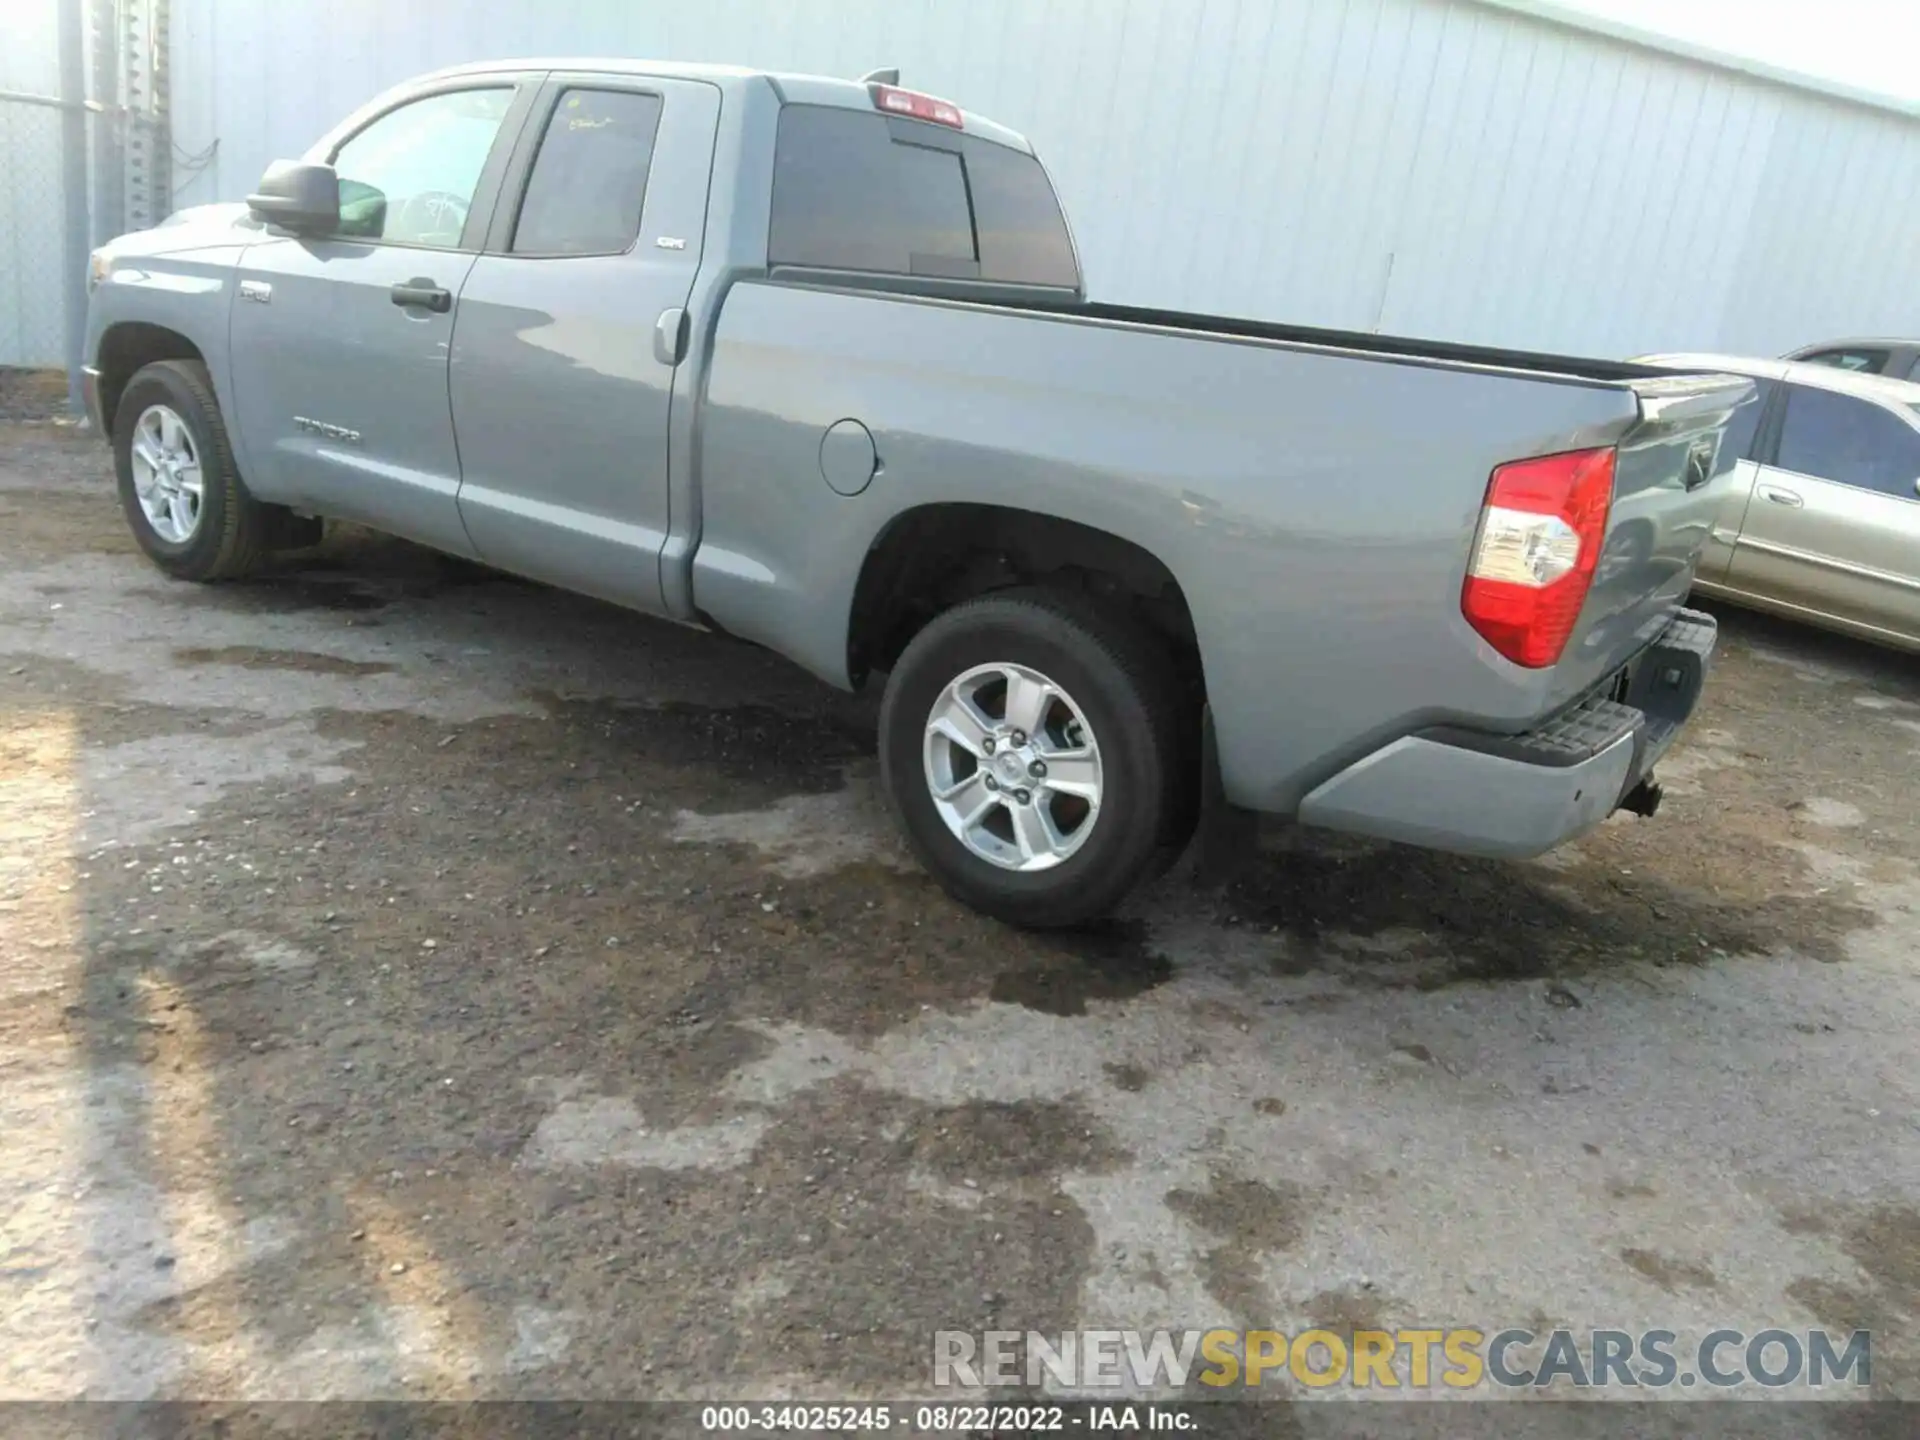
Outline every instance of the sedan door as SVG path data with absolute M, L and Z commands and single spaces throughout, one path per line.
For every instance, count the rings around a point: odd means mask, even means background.
M 466 278 L 452 355 L 451 397 L 463 468 L 458 506 L 480 558 L 493 565 L 646 611 L 663 609 L 660 558 L 668 531 L 670 407 L 690 402 L 675 378 L 688 339 L 687 300 L 701 260 L 721 91 L 706 82 L 556 72 L 544 87 L 509 169 L 487 247 Z
M 1769 463 L 1760 466 L 1727 579 L 1731 586 L 1790 608 L 1818 614 L 1856 631 L 1920 639 L 1920 433 L 1920 418 L 1863 398 L 1805 385 L 1788 384 L 1778 441 Z
M 1709 533 L 1696 567 L 1697 579 L 1710 585 L 1725 582 L 1760 469 L 1755 457 L 1771 428 L 1771 412 L 1777 408 L 1776 387 L 1773 381 L 1755 378 L 1755 397 L 1737 410 L 1729 423 L 1722 442 L 1722 466 L 1711 484 L 1716 501 Z M 1723 465 L 1727 457 L 1732 457 L 1732 466 Z
M 407 98 L 377 114 L 317 158 L 334 164 L 339 176 L 342 221 L 333 236 L 276 236 L 248 248 L 240 263 L 231 326 L 236 411 L 249 481 L 261 497 L 365 524 L 458 554 L 473 555 L 456 507 L 459 470 L 447 385 L 456 300 L 480 245 L 506 156 L 538 84 L 510 75 L 465 78 Z

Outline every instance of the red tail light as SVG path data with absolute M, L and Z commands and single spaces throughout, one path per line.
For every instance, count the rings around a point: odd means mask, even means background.
M 1565 453 L 1499 466 L 1491 477 L 1461 599 L 1464 617 L 1501 655 L 1526 668 L 1545 668 L 1558 662 L 1584 604 L 1604 540 L 1614 487 L 1615 451 L 1609 448 Z
M 961 110 L 950 102 L 925 94 L 883 84 L 876 83 L 869 86 L 873 101 L 877 109 L 955 128 L 963 128 L 963 116 Z

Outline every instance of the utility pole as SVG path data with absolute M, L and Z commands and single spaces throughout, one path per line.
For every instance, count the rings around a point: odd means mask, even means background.
M 85 0 L 58 0 L 58 49 L 61 77 L 62 161 L 65 237 L 62 285 L 70 407 L 76 414 L 83 411 L 80 370 L 83 360 L 87 299 L 87 272 L 90 249 L 89 164 L 87 128 L 85 41 Z

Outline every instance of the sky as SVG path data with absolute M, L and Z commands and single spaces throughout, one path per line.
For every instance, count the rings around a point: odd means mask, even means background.
M 1920 0 L 1555 0 L 1566 9 L 1583 10 L 1628 24 L 1873 92 L 1920 101 Z

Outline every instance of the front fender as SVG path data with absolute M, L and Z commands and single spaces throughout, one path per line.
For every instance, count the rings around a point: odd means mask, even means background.
M 102 276 L 90 295 L 84 362 L 101 376 L 104 422 L 111 425 L 111 408 L 119 387 L 148 357 L 181 354 L 183 348 L 168 337 L 183 341 L 204 361 L 224 412 L 233 415 L 229 323 L 237 266 L 246 244 L 236 243 L 161 254 L 103 252 Z M 244 443 L 237 431 L 231 436 L 238 452 Z

